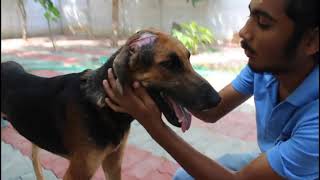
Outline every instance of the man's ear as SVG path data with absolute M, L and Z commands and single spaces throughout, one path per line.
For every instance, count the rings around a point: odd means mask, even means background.
M 316 28 L 309 32 L 309 33 L 306 40 L 305 53 L 306 51 L 307 55 L 312 55 L 317 53 L 318 51 L 319 53 L 319 27 Z
M 131 84 L 132 80 L 130 74 L 130 68 L 134 63 L 137 59 L 138 53 L 131 50 L 130 47 L 125 45 L 126 46 L 122 47 L 120 51 L 115 58 L 113 64 L 113 69 L 115 74 L 117 78 L 116 85 L 118 90 L 122 95 L 123 93 L 123 89 L 125 85 Z

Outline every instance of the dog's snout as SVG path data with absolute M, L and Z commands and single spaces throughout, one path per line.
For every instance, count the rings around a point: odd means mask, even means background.
M 221 100 L 221 98 L 216 90 L 209 84 L 204 84 L 199 87 L 199 95 L 197 101 L 199 101 L 195 104 L 199 104 L 198 105 L 197 109 L 200 110 L 208 109 L 214 107 L 218 105 Z
M 167 89 L 166 91 L 168 95 L 174 99 L 180 104 L 188 109 L 196 111 L 200 111 L 212 108 L 216 106 L 220 103 L 221 99 L 221 98 L 218 93 L 211 85 L 211 84 L 199 75 L 195 75 L 191 76 L 184 76 L 187 77 L 183 80 L 178 81 L 184 83 L 179 83 L 175 88 Z

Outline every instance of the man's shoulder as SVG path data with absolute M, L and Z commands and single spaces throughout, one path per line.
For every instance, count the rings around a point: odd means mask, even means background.
M 319 119 L 319 99 L 316 99 L 312 101 L 308 103 L 307 103 L 300 108 L 299 108 L 301 112 L 305 112 L 303 113 L 311 115 L 318 117 Z
M 304 128 L 309 127 L 313 129 L 314 128 L 318 128 L 319 124 L 319 99 L 317 99 L 313 101 L 307 104 L 306 104 L 300 108 L 299 108 L 295 114 L 295 115 L 297 119 L 297 123 L 295 129 Z

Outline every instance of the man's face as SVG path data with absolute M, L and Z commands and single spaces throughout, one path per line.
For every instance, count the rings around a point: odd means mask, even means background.
M 244 40 L 240 43 L 244 49 L 246 54 L 249 58 L 248 64 L 254 71 L 259 72 L 265 72 L 280 73 L 287 72 L 293 62 L 293 59 L 289 59 L 290 55 L 286 53 L 286 49 L 289 41 L 292 36 L 294 29 L 294 25 L 285 12 L 285 5 L 284 0 L 252 0 L 249 6 L 250 14 L 245 26 L 240 30 L 240 37 Z

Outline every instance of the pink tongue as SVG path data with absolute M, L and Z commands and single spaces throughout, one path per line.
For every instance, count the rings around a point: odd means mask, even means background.
M 191 122 L 191 114 L 188 110 L 174 102 L 171 98 L 168 98 L 173 106 L 175 112 L 177 117 L 178 117 L 179 121 L 181 124 L 181 128 L 183 132 L 184 132 L 190 128 Z

